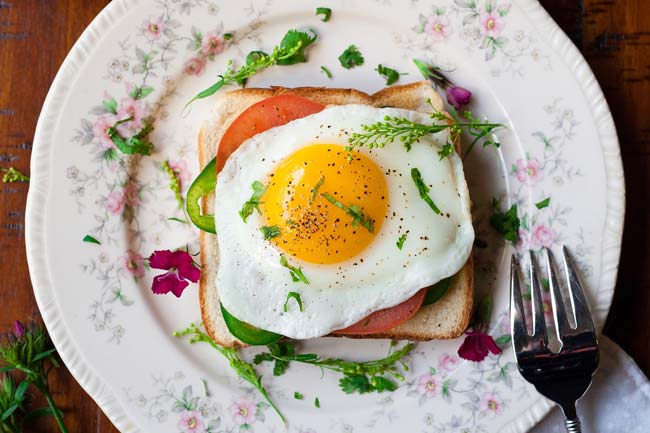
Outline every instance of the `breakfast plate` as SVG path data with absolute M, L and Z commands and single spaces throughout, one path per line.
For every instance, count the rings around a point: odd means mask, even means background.
M 240 65 L 251 50 L 270 50 L 288 29 L 312 28 L 318 36 L 305 63 L 268 69 L 248 79 L 247 86 L 317 86 L 358 89 L 372 94 L 386 85 L 375 69 L 380 63 L 401 71 L 400 84 L 421 80 L 414 58 L 440 66 L 453 81 L 473 91 L 472 111 L 508 127 L 497 132 L 499 147 L 475 148 L 463 161 L 474 209 L 476 301 L 493 308 L 483 308 L 488 331 L 504 351 L 479 363 L 459 359 L 457 352 L 462 339 L 418 343 L 407 359 L 410 367 L 396 391 L 377 394 L 343 394 L 336 375 L 295 364 L 286 375 L 274 378 L 268 365 L 258 366 L 267 390 L 288 419 L 289 432 L 357 431 L 525 432 L 551 408 L 517 373 L 507 335 L 509 253 L 568 245 L 580 269 L 597 325 L 602 328 L 611 302 L 618 264 L 624 209 L 623 174 L 615 128 L 602 92 L 584 59 L 536 0 L 442 0 L 310 1 L 250 0 L 229 4 L 207 0 L 115 0 L 90 24 L 65 60 L 46 99 L 35 136 L 26 223 L 27 251 L 36 299 L 54 343 L 70 371 L 121 432 L 183 432 L 282 431 L 286 428 L 264 400 L 231 372 L 226 361 L 208 346 L 193 345 L 171 334 L 200 319 L 197 287 L 191 285 L 182 297 L 152 295 L 151 280 L 158 272 L 149 268 L 146 258 L 154 251 L 185 247 L 192 253 L 198 250 L 198 231 L 183 220 L 162 165 L 165 160 L 178 174 L 184 192 L 198 172 L 197 131 L 213 105 L 209 97 L 184 108 L 190 97 L 215 82 L 231 60 Z M 155 147 L 150 157 L 128 156 L 116 151 L 105 132 L 113 114 L 155 124 L 149 136 Z M 389 341 L 323 338 L 299 344 L 301 351 L 356 360 L 384 357 Z M 503 210 L 516 203 L 521 221 L 516 245 L 507 244 L 489 224 L 496 206 Z M 341 67 L 337 57 L 353 43 L 364 54 L 364 64 L 349 70 Z M 331 19 L 325 23 L 314 11 L 323 5 L 332 9 Z M 249 361 L 258 350 L 244 349 L 241 355 Z

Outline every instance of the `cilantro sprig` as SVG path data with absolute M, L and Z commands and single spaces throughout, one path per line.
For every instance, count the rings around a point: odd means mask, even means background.
M 346 69 L 350 69 L 354 67 L 364 65 L 364 58 L 358 48 L 354 45 L 350 45 L 338 58 L 340 63 L 342 67 Z
M 189 327 L 181 331 L 177 331 L 172 334 L 176 337 L 180 337 L 189 336 L 189 343 L 193 344 L 201 342 L 207 343 L 211 346 L 227 359 L 230 366 L 238 376 L 253 386 L 275 411 L 286 426 L 287 420 L 274 403 L 269 396 L 262 382 L 262 376 L 257 373 L 252 365 L 240 358 L 237 348 L 231 348 L 223 347 L 214 342 L 201 328 L 192 323 Z
M 235 69 L 231 61 L 223 74 L 219 75 L 219 80 L 211 86 L 200 92 L 187 103 L 186 107 L 196 100 L 205 98 L 214 94 L 225 86 L 236 84 L 243 86 L 250 77 L 263 70 L 271 66 L 280 65 L 284 66 L 304 62 L 306 61 L 306 57 L 305 50 L 317 40 L 317 34 L 310 30 L 311 34 L 296 30 L 289 30 L 284 36 L 280 43 L 273 48 L 271 55 L 261 51 L 255 51 L 249 54 L 246 59 L 246 63 L 238 69 Z
M 291 277 L 293 282 L 301 282 L 305 284 L 309 284 L 308 280 L 304 274 L 301 268 L 296 267 L 289 264 L 283 253 L 280 257 L 280 265 L 288 269 L 289 269 Z
M 400 141 L 409 152 L 412 145 L 427 135 L 449 130 L 450 134 L 449 141 L 443 146 L 439 152 L 441 159 L 453 153 L 453 139 L 463 132 L 465 132 L 474 137 L 463 157 L 467 155 L 478 141 L 483 140 L 483 146 L 493 145 L 498 147 L 498 143 L 489 137 L 495 129 L 504 127 L 504 125 L 482 120 L 474 116 L 469 110 L 464 113 L 466 120 L 461 120 L 453 108 L 450 113 L 451 119 L 445 114 L 435 109 L 429 99 L 428 103 L 434 108 L 430 116 L 433 121 L 431 124 L 419 123 L 405 118 L 393 116 L 385 116 L 383 121 L 361 126 L 363 133 L 353 133 L 348 141 L 347 149 L 351 151 L 356 147 L 382 148 L 396 140 Z
M 500 209 L 500 204 L 498 200 L 494 199 L 493 202 L 493 214 L 490 219 L 490 222 L 494 229 L 499 233 L 507 240 L 515 244 L 519 241 L 519 230 L 521 222 L 517 215 L 518 209 L 517 205 L 513 204 L 507 211 L 503 212 Z
M 400 235 L 396 243 L 397 248 L 400 250 L 402 250 L 404 244 L 407 238 L 407 233 L 403 233 L 405 234 Z
M 350 361 L 338 358 L 322 358 L 318 355 L 313 353 L 305 354 L 296 353 L 294 345 L 290 342 L 281 342 L 268 346 L 269 351 L 256 355 L 253 361 L 256 365 L 265 362 L 275 362 L 274 373 L 284 374 L 290 362 L 297 362 L 316 366 L 343 374 L 338 383 L 340 387 L 347 394 L 357 393 L 362 394 L 372 392 L 394 391 L 398 386 L 393 380 L 401 381 L 405 380 L 397 365 L 401 365 L 405 372 L 409 369 L 402 359 L 413 349 L 414 344 L 410 343 L 380 359 L 362 362 Z M 279 369 L 278 362 L 282 363 Z M 391 346 L 391 350 L 395 343 L 393 342 Z
M 386 81 L 386 85 L 389 86 L 393 84 L 398 81 L 400 76 L 405 74 L 398 73 L 398 71 L 389 67 L 379 64 L 376 70 L 380 76 L 382 76 Z
M 283 307 L 283 312 L 288 312 L 289 308 L 289 300 L 294 299 L 298 306 L 300 312 L 303 312 L 303 305 L 301 295 L 300 293 L 291 291 L 287 295 L 287 297 Z
M 319 194 L 329 202 L 335 206 L 345 211 L 349 215 L 353 217 L 352 225 L 356 227 L 360 225 L 367 229 L 370 233 L 374 233 L 374 220 L 368 216 L 364 214 L 361 208 L 357 205 L 352 204 L 348 206 L 343 203 L 330 194 L 326 192 Z
M 262 226 L 260 229 L 263 234 L 265 240 L 271 239 L 277 237 L 281 235 L 281 231 L 279 227 L 275 225 L 273 226 Z
M 311 205 L 317 198 L 319 189 L 323 184 L 325 180 L 324 176 L 322 176 L 317 182 L 311 191 L 311 196 L 309 200 L 309 204 Z
M 249 199 L 243 204 L 242 209 L 238 212 L 244 222 L 247 222 L 247 218 L 256 210 L 261 214 L 259 206 L 262 202 L 260 200 L 263 195 L 266 191 L 267 187 L 259 181 L 254 181 L 252 185 L 253 193 Z

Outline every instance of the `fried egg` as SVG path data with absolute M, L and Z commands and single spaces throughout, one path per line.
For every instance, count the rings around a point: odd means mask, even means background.
M 428 115 L 407 110 L 356 105 L 330 106 L 320 112 L 258 134 L 245 142 L 229 157 L 217 179 L 215 220 L 220 257 L 216 284 L 222 304 L 235 317 L 254 326 L 296 339 L 315 338 L 354 324 L 375 311 L 394 306 L 408 299 L 421 289 L 457 273 L 468 260 L 474 240 L 469 196 L 461 159 L 455 152 L 441 160 L 438 153 L 450 137 L 447 130 L 424 137 L 407 150 L 398 139 L 380 148 L 357 147 L 352 151 L 346 150 L 351 133 L 362 132 L 362 127 L 393 116 L 429 124 L 433 121 Z M 428 190 L 427 194 L 439 212 L 424 199 L 415 180 L 414 168 Z

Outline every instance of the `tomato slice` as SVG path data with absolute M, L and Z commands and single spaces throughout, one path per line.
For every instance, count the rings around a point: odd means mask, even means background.
M 302 97 L 291 94 L 282 94 L 265 99 L 251 106 L 239 115 L 225 132 L 219 144 L 217 155 L 217 173 L 222 169 L 228 157 L 246 140 L 273 127 L 280 126 L 294 120 L 322 111 L 326 106 Z
M 376 311 L 360 321 L 346 328 L 331 332 L 334 334 L 359 335 L 363 335 L 380 333 L 397 326 L 405 322 L 415 315 L 419 310 L 427 293 L 428 288 L 424 288 L 407 300 L 402 303 L 390 308 Z

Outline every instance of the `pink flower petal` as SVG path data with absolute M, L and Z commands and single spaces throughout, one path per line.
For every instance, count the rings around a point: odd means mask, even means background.
M 179 276 L 176 272 L 167 272 L 167 273 L 154 277 L 152 288 L 152 292 L 155 294 L 165 294 L 171 292 L 177 297 L 180 298 L 184 290 L 189 284 L 188 282 L 181 278 Z
M 200 269 L 196 267 L 193 262 L 181 264 L 178 268 L 179 275 L 183 278 L 195 283 L 199 281 L 201 273 Z
M 172 262 L 173 253 L 168 250 L 157 250 L 151 255 L 149 259 L 149 263 L 151 268 L 155 269 L 170 270 L 173 266 L 173 260 Z
M 461 358 L 475 362 L 483 361 L 488 354 L 488 352 L 495 354 L 501 353 L 501 350 L 496 344 L 492 337 L 480 331 L 471 331 L 466 333 L 465 339 L 458 350 L 458 354 Z

